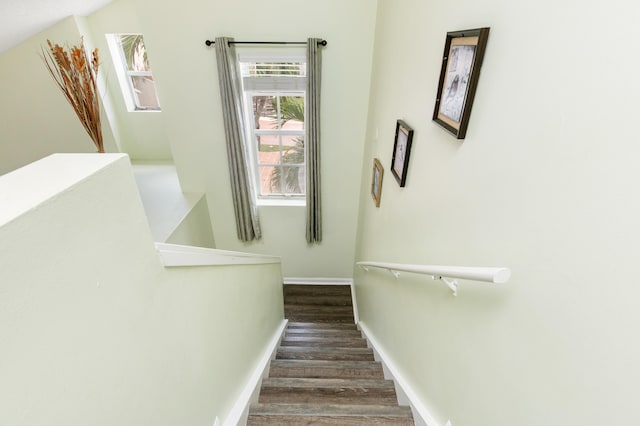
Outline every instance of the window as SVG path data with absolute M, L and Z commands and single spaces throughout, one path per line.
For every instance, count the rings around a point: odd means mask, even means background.
M 143 37 L 141 34 L 108 34 L 107 38 L 125 102 L 129 111 L 160 111 L 160 105 Z
M 305 131 L 305 107 L 306 65 L 304 56 L 274 57 L 249 57 L 240 55 L 240 61 L 243 89 L 245 96 L 245 115 L 248 129 L 249 141 L 248 151 L 256 194 L 260 200 L 304 199 L 306 180 L 306 167 L 304 143 Z

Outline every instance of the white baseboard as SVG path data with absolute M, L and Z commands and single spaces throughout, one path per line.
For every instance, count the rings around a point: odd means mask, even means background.
M 316 285 L 353 285 L 353 278 L 340 278 L 304 277 L 283 277 L 283 284 L 287 285 L 288 284 Z
M 352 303 L 354 318 L 355 324 L 359 324 L 358 306 L 357 301 L 355 284 L 352 282 L 350 288 L 351 286 Z
M 262 379 L 268 371 L 269 363 L 274 357 L 287 325 L 288 320 L 284 319 L 274 334 L 266 349 L 233 407 L 227 416 L 227 418 L 224 422 L 224 426 L 232 426 L 245 425 L 247 420 L 250 403 L 257 401 Z
M 394 381 L 399 392 L 399 398 L 403 399 L 401 396 L 405 397 L 411 407 L 416 425 L 433 426 L 439 426 L 435 419 L 432 415 L 430 410 L 421 402 L 405 378 L 400 373 L 397 367 L 391 358 L 385 352 L 371 331 L 364 322 L 359 322 L 358 324 L 365 337 L 373 350 L 377 361 L 381 361 L 385 370 L 385 373 L 389 373 Z

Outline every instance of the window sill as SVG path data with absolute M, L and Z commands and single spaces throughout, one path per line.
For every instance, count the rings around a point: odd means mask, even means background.
M 160 109 L 129 109 L 128 112 L 139 113 L 159 113 L 163 111 Z
M 306 199 L 302 198 L 279 198 L 277 199 L 257 199 L 257 206 L 266 206 L 287 207 L 291 206 L 292 207 L 302 207 L 306 206 Z

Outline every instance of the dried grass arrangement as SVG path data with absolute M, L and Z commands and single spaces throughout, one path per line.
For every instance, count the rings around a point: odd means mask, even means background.
M 85 129 L 93 141 L 98 151 L 104 153 L 104 149 L 101 129 L 99 95 L 97 88 L 97 79 L 99 63 L 98 51 L 97 47 L 92 53 L 91 61 L 89 59 L 82 40 L 79 46 L 73 45 L 68 51 L 58 44 L 54 44 L 47 39 L 49 50 L 43 49 L 42 56 L 48 70 L 67 100 L 73 108 Z

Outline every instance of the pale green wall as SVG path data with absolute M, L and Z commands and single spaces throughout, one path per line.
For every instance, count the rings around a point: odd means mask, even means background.
M 213 232 L 211 228 L 210 216 L 207 204 L 206 197 L 199 193 L 200 197 L 188 213 L 173 231 L 166 241 L 168 243 L 182 245 L 187 245 L 199 247 L 215 248 L 215 242 L 213 238 Z
M 167 242 L 176 244 L 215 248 L 206 199 L 203 193 L 183 193 L 177 175 L 175 166 L 171 163 L 143 162 L 135 162 L 133 168 L 136 182 L 154 240 L 158 242 Z
M 164 126 L 164 112 L 129 112 L 126 107 L 106 39 L 105 34 L 118 33 L 142 33 L 141 25 L 132 0 L 119 0 L 111 3 L 88 17 L 86 21 L 94 43 L 100 50 L 102 57 L 101 66 L 107 82 L 108 88 L 106 97 L 113 109 L 113 115 L 111 122 L 120 129 L 120 143 L 123 151 L 128 153 L 133 160 L 172 160 L 171 151 Z M 147 49 L 151 66 L 153 70 L 156 55 L 163 55 L 161 50 L 155 51 Z M 162 105 L 162 94 L 160 100 Z
M 57 87 L 49 74 L 40 56 L 42 48 L 47 46 L 46 39 L 51 39 L 53 43 L 77 45 L 80 41 L 80 32 L 75 17 L 69 17 L 26 41 L 0 54 L 0 174 L 10 171 L 55 152 L 95 152 L 96 148 L 79 121 L 73 110 Z M 115 141 L 108 125 L 103 122 L 103 135 L 106 150 L 112 152 L 117 151 Z
M 356 272 L 356 287 L 361 317 L 441 424 L 450 418 L 454 426 L 535 425 L 627 425 L 640 423 L 637 407 L 640 310 L 636 309 L 640 291 L 634 280 L 640 234 L 640 200 L 637 195 L 639 147 L 631 122 L 639 112 L 640 85 L 634 74 L 640 63 L 627 40 L 638 40 L 637 5 L 627 1 L 577 3 L 566 0 L 528 2 L 460 0 L 445 2 L 417 0 L 381 0 L 379 4 L 367 143 L 362 180 L 357 259 L 428 264 L 512 267 L 513 276 L 507 285 L 462 282 L 456 299 L 442 283 L 404 273 L 399 281 L 382 272 Z M 488 26 L 492 27 L 466 140 L 461 143 L 431 122 L 446 32 Z M 389 172 L 395 122 L 402 117 L 416 130 L 406 187 L 401 190 Z M 381 207 L 376 210 L 369 194 L 372 158 L 379 157 L 385 168 Z
M 0 212 L 0 339 L 2 346 L 0 353 L 0 424 L 16 426 L 62 425 L 213 425 L 217 415 L 223 423 L 283 320 L 282 279 L 279 264 L 237 266 L 164 268 L 155 249 L 127 157 L 110 155 L 50 156 L 37 164 L 0 177 L 0 191 L 5 205 Z
M 352 276 L 357 223 L 358 199 L 370 78 L 376 3 L 369 0 L 331 0 L 307 4 L 292 0 L 279 0 L 268 2 L 256 0 L 227 1 L 189 0 L 181 2 L 178 8 L 175 3 L 137 0 L 138 14 L 152 59 L 163 104 L 167 132 L 182 185 L 185 191 L 207 193 L 217 248 L 267 253 L 282 256 L 285 276 Z M 204 40 L 223 35 L 232 36 L 239 40 L 302 41 L 311 36 L 327 38 L 329 45 L 323 52 L 323 146 L 322 151 L 323 169 L 324 239 L 320 246 L 308 248 L 305 239 L 305 209 L 301 207 L 260 207 L 264 239 L 259 243 L 244 245 L 237 240 L 230 190 L 214 49 L 205 47 Z
M 46 40 L 50 39 L 55 43 L 73 45 L 78 44 L 83 34 L 87 48 L 99 47 L 100 65 L 99 75 L 102 87 L 106 83 L 108 88 L 102 99 L 103 135 L 107 152 L 127 152 L 133 159 L 146 160 L 171 160 L 171 153 L 163 122 L 163 113 L 131 113 L 126 111 L 105 38 L 105 33 L 129 32 L 141 32 L 135 11 L 130 0 L 119 0 L 108 5 L 89 17 L 69 17 L 18 45 L 0 54 L 0 149 L 0 175 L 55 152 L 95 152 L 95 148 L 73 111 L 48 74 L 40 56 L 42 47 L 46 47 Z

